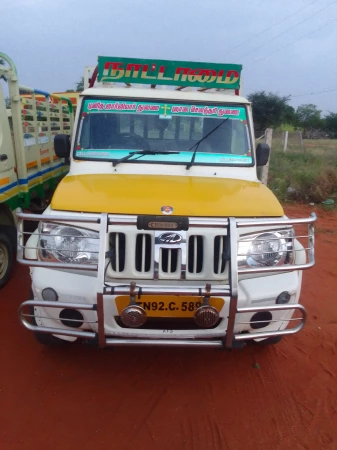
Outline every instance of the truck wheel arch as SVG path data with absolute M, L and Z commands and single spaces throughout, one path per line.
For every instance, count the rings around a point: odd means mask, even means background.
M 16 250 L 17 235 L 15 221 L 14 217 L 12 212 L 8 206 L 0 203 L 0 288 L 2 288 L 7 282 L 10 276 L 11 272 L 13 268 Z
M 11 242 L 6 234 L 0 232 L 0 289 L 5 285 L 9 278 L 13 267 L 14 259 Z
M 6 235 L 11 242 L 12 250 L 15 254 L 16 250 L 17 235 L 16 224 L 14 214 L 8 206 L 4 204 L 0 204 L 0 232 Z

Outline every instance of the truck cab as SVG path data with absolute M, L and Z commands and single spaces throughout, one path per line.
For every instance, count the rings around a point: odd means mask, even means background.
M 257 169 L 268 162 L 269 147 L 260 143 L 256 149 L 251 104 L 240 95 L 241 66 L 233 65 L 100 57 L 88 89 L 82 92 L 78 103 L 73 138 L 59 134 L 55 139 L 55 151 L 59 157 L 70 158 L 70 171 L 57 187 L 50 205 L 41 216 L 18 213 L 18 261 L 31 267 L 32 298 L 20 306 L 20 317 L 24 326 L 34 332 L 40 343 L 51 345 L 76 341 L 96 342 L 98 346 L 137 345 L 236 347 L 248 342 L 275 343 L 284 335 L 296 333 L 303 327 L 306 316 L 305 308 L 299 303 L 303 270 L 314 265 L 314 215 L 308 218 L 288 219 L 274 194 L 258 179 Z M 36 231 L 24 246 L 24 223 L 27 219 L 38 222 Z

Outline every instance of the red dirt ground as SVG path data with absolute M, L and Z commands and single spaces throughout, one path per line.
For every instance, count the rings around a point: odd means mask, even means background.
M 29 297 L 29 274 L 26 268 L 17 266 L 12 279 L 0 295 L 1 330 L 0 369 L 0 450 L 91 449 L 123 450 L 127 449 L 246 450 L 337 450 L 337 265 L 336 261 L 337 245 L 336 213 L 317 210 L 318 215 L 316 248 L 317 266 L 305 274 L 301 301 L 307 306 L 309 322 L 301 333 L 286 338 L 277 346 L 266 348 L 250 346 L 242 350 L 226 351 L 204 349 L 124 348 L 101 350 L 79 346 L 62 349 L 44 348 L 35 342 L 33 336 L 20 325 L 15 314 L 18 304 Z M 290 216 L 307 216 L 312 208 L 297 205 L 285 208 Z M 259 369 L 253 367 L 256 362 L 260 365 Z

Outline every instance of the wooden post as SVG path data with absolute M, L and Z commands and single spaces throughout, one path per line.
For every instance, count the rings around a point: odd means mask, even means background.
M 262 183 L 266 185 L 267 185 L 268 179 L 269 166 L 270 158 L 269 159 L 266 165 L 262 167 L 261 180 Z M 272 145 L 272 139 L 273 129 L 269 128 L 265 130 L 265 143 L 269 145 L 271 151 Z
M 300 144 L 303 149 L 304 144 L 303 146 L 303 138 L 302 133 L 303 132 L 299 131 Z
M 287 149 L 288 139 L 288 131 L 285 131 L 284 134 L 283 150 L 285 153 Z

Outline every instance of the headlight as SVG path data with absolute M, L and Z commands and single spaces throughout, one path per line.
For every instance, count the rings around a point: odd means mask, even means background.
M 65 225 L 59 225 L 48 223 L 40 223 L 39 228 L 40 235 L 39 246 L 39 259 L 45 261 L 50 261 L 68 263 L 97 264 L 98 260 L 99 244 L 99 233 L 83 229 Z
M 292 264 L 293 260 L 293 245 L 294 233 L 293 229 L 286 229 L 288 230 L 273 231 L 250 235 L 244 235 L 240 237 L 238 248 L 238 267 L 255 267 L 274 266 L 284 264 Z

